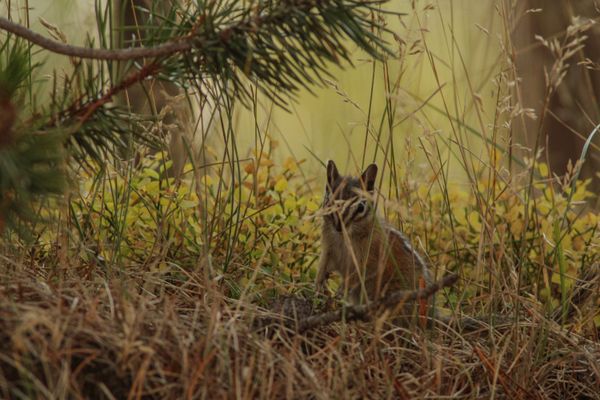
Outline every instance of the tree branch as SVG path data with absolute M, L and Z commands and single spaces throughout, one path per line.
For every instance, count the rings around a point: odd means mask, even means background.
M 368 304 L 348 306 L 336 311 L 327 312 L 315 315 L 302 319 L 296 324 L 292 322 L 288 324 L 296 327 L 297 331 L 301 333 L 311 329 L 337 322 L 343 319 L 347 321 L 360 320 L 368 319 L 379 307 L 392 307 L 405 302 L 418 300 L 430 297 L 436 292 L 446 287 L 454 285 L 459 276 L 455 274 L 450 274 L 422 289 L 410 291 L 397 291 L 382 299 Z
M 81 58 L 101 60 L 133 60 L 147 57 L 151 58 L 171 55 L 176 53 L 190 50 L 192 46 L 190 37 L 183 38 L 179 40 L 173 40 L 157 46 L 144 48 L 138 47 L 122 49 L 102 49 L 74 46 L 55 41 L 39 34 L 19 24 L 13 22 L 4 17 L 0 17 L 0 29 L 4 30 L 11 33 L 54 53 Z

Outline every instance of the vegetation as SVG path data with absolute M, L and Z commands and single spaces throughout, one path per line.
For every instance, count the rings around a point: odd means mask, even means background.
M 37 106 L 30 46 L 5 34 L 0 61 L 0 212 L 3 231 L 0 277 L 0 392 L 4 398 L 422 398 L 597 398 L 600 381 L 600 218 L 594 206 L 599 200 L 580 171 L 596 148 L 593 141 L 596 129 L 587 133 L 583 152 L 560 177 L 549 169 L 542 129 L 530 149 L 512 143 L 512 125 L 534 116 L 518 102 L 518 73 L 511 61 L 509 36 L 502 36 L 505 57 L 497 74 L 488 78 L 494 89 L 490 111 L 468 82 L 465 109 L 454 111 L 448 93 L 460 104 L 459 90 L 447 91 L 437 82 L 442 108 L 423 100 L 405 107 L 402 64 L 394 77 L 391 64 L 413 58 L 435 70 L 437 64 L 419 17 L 436 11 L 435 6 L 412 4 L 418 38 L 400 39 L 387 25 L 398 13 L 378 12 L 379 2 L 352 1 L 310 2 L 283 1 L 261 2 L 262 10 L 226 0 L 182 7 L 166 17 L 147 45 L 158 45 L 176 37 L 208 38 L 207 59 L 195 40 L 189 41 L 203 69 L 199 76 L 185 52 L 147 61 L 126 77 L 118 77 L 116 61 L 73 61 L 73 76 L 55 82 L 50 106 Z M 368 321 L 340 321 L 300 332 L 279 313 L 286 299 L 303 300 L 313 312 L 342 305 L 314 294 L 324 169 L 312 160 L 296 158 L 283 138 L 275 137 L 270 119 L 261 120 L 260 112 L 275 103 L 291 108 L 287 96 L 331 73 L 323 62 L 366 59 L 384 83 L 381 115 L 357 102 L 332 82 L 337 95 L 363 115 L 361 146 L 338 146 L 338 156 L 347 155 L 349 169 L 377 160 L 383 173 L 378 188 L 379 212 L 404 231 L 431 266 L 437 279 L 451 273 L 459 274 L 458 284 L 438 292 L 428 303 L 451 322 L 420 326 L 394 327 L 383 314 Z M 112 101 L 112 95 L 145 78 L 175 79 L 189 91 L 197 80 L 215 79 L 215 115 L 223 141 L 202 141 L 202 159 L 190 156 L 181 174 L 174 178 L 160 132 L 161 115 L 134 115 Z M 573 53 L 589 26 L 575 20 L 561 43 L 544 42 L 557 58 L 546 82 L 546 103 L 559 88 Z M 402 135 L 397 127 L 409 118 L 421 131 L 417 139 Z M 461 314 L 481 319 L 479 329 L 463 329 Z M 235 122 L 241 107 L 249 108 L 252 124 Z M 108 27 L 108 8 L 97 12 L 99 28 Z M 251 131 L 253 145 L 242 149 L 238 137 Z M 449 131 L 439 132 L 430 115 L 441 116 Z M 230 27 L 229 45 L 222 53 L 223 26 Z M 510 26 L 504 7 L 497 7 L 506 31 Z M 265 28 L 250 22 L 255 16 L 264 16 Z M 306 24 L 292 23 L 294 14 Z M 189 143 L 190 154 L 199 150 Z

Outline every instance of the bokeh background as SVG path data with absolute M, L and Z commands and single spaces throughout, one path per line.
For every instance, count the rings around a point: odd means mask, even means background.
M 413 10 L 409 1 L 393 0 L 386 5 L 387 9 L 407 14 L 400 17 L 388 16 L 387 25 L 398 36 L 388 37 L 390 49 L 402 56 L 383 65 L 355 54 L 354 67 L 348 65 L 344 68 L 330 67 L 331 78 L 319 87 L 313 87 L 313 94 L 303 89 L 285 111 L 263 98 L 257 119 L 273 139 L 280 140 L 283 145 L 277 156 L 285 158 L 287 153 L 308 161 L 304 167 L 315 174 L 320 166 L 315 157 L 321 160 L 334 159 L 350 172 L 357 170 L 364 154 L 367 160 L 373 160 L 375 152 L 374 140 L 369 140 L 365 149 L 365 133 L 369 130 L 373 136 L 381 133 L 383 142 L 388 143 L 390 134 L 386 106 L 394 113 L 392 137 L 398 155 L 408 142 L 418 146 L 418 138 L 433 133 L 449 140 L 455 131 L 462 135 L 468 135 L 463 125 L 473 127 L 479 131 L 494 122 L 498 92 L 493 80 L 503 66 L 502 41 L 507 39 L 494 1 L 456 1 L 418 2 Z M 97 43 L 98 35 L 94 11 L 95 7 L 102 8 L 104 3 L 90 0 L 15 0 L 8 2 L 4 1 L 3 16 L 9 4 L 14 19 L 16 13 L 26 19 L 25 6 L 29 9 L 28 22 L 32 29 L 46 35 L 48 31 L 40 22 L 41 17 L 61 30 L 70 44 L 83 45 L 89 36 Z M 252 110 L 239 107 L 237 111 L 236 135 L 242 152 L 254 146 L 254 123 Z M 67 58 L 39 51 L 37 59 L 46 61 L 37 74 L 38 79 L 50 82 L 53 71 L 68 72 L 72 66 Z M 39 101 L 43 103 L 50 87 L 40 86 Z M 471 134 L 472 151 L 481 146 L 480 139 Z M 219 147 L 218 133 L 212 145 Z M 386 88 L 388 80 L 397 87 Z M 448 120 L 447 111 L 457 120 Z M 478 116 L 475 101 L 482 112 Z M 412 154 L 423 162 L 422 155 Z M 460 170 L 453 173 L 460 178 Z

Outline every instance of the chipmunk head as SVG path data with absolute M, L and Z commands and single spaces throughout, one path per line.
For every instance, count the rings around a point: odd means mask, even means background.
M 369 165 L 359 177 L 351 177 L 341 176 L 334 162 L 330 160 L 327 165 L 327 181 L 324 202 L 324 219 L 326 224 L 330 224 L 337 232 L 341 232 L 344 228 L 350 233 L 358 231 L 361 228 L 370 227 L 374 217 L 372 195 L 374 190 L 377 171 L 377 166 L 374 164 Z

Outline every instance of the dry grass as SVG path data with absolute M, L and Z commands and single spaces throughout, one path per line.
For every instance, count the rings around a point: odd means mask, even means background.
M 269 329 L 259 328 L 252 321 L 268 314 L 264 309 L 223 297 L 218 287 L 204 288 L 201 277 L 190 273 L 188 282 L 178 286 L 140 271 L 108 278 L 101 274 L 82 281 L 73 270 L 63 270 L 65 278 L 55 279 L 13 271 L 8 276 L 4 272 L 0 292 L 0 390 L 4 398 L 396 398 L 539 398 L 572 399 L 597 398 L 600 384 L 600 345 L 597 338 L 588 338 L 563 328 L 544 317 L 542 311 L 533 305 L 527 305 L 517 324 L 485 325 L 477 331 L 462 332 L 454 327 L 442 325 L 428 330 L 395 328 L 383 322 L 337 324 L 302 335 L 276 324 Z M 43 265 L 36 265 L 32 270 L 44 271 Z

